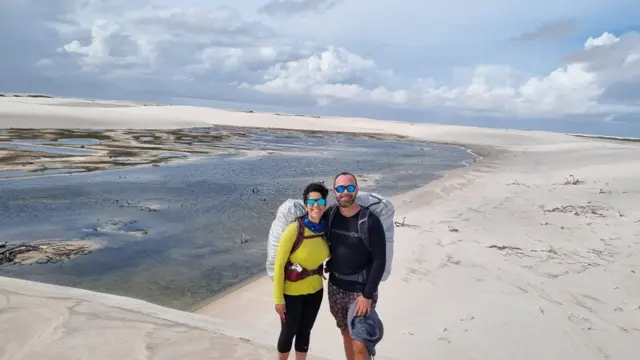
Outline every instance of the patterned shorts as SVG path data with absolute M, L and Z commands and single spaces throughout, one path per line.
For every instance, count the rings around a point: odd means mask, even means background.
M 350 305 L 362 294 L 358 292 L 349 292 L 338 288 L 330 282 L 328 282 L 328 296 L 331 315 L 335 318 L 337 327 L 342 331 L 348 331 L 348 313 Z M 378 298 L 378 293 L 376 292 L 372 300 L 372 306 L 376 305 Z

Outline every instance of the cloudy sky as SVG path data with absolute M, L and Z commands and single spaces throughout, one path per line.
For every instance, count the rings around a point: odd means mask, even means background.
M 58 95 L 143 100 L 159 102 L 312 113 L 356 115 L 400 120 L 635 136 L 640 136 L 640 31 L 640 7 L 635 0 L 481 0 L 384 0 L 35 0 L 1 0 L 0 31 L 0 91 L 53 93 Z

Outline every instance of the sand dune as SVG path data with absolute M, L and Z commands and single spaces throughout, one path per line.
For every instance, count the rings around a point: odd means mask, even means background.
M 132 128 L 228 125 L 347 131 L 385 132 L 468 146 L 483 158 L 420 189 L 395 197 L 398 221 L 405 217 L 407 226 L 397 228 L 393 273 L 380 289 L 379 313 L 386 325 L 384 340 L 379 344 L 377 359 L 536 360 L 636 359 L 640 334 L 640 213 L 640 144 L 581 138 L 560 134 L 404 123 L 353 118 L 306 118 L 177 106 L 158 107 L 84 108 L 45 105 L 36 101 L 26 104 L 0 98 L 0 127 L 59 127 Z M 90 359 L 182 358 L 189 359 L 271 359 L 278 329 L 268 278 L 261 278 L 200 309 L 198 314 L 183 313 L 128 299 L 0 278 L 1 359 L 30 359 L 54 352 L 62 359 L 82 358 L 81 352 L 69 349 L 72 344 L 81 344 Z M 325 302 L 312 337 L 311 354 L 328 359 L 343 359 L 340 339 Z M 214 349 L 234 349 L 217 356 Z M 122 350 L 107 345 L 122 341 Z M 90 329 L 82 339 L 76 331 Z
M 270 359 L 275 351 L 272 347 L 254 343 L 239 334 L 250 334 L 250 329 L 241 329 L 229 324 L 200 315 L 178 311 L 127 298 L 75 289 L 0 277 L 0 359 L 41 359 L 62 360 L 85 359 L 97 360 L 132 359 L 224 359 L 255 360 Z M 323 360 L 319 356 L 310 360 Z

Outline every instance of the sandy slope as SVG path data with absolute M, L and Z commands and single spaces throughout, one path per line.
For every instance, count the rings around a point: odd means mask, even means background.
M 486 158 L 415 191 L 395 198 L 398 220 L 405 216 L 408 226 L 397 229 L 393 274 L 381 287 L 379 312 L 387 328 L 377 359 L 413 359 L 544 360 L 636 359 L 640 335 L 640 189 L 640 148 L 638 144 L 586 139 L 541 132 L 511 131 L 431 125 L 417 125 L 361 119 L 289 117 L 187 107 L 86 108 L 80 117 L 77 107 L 19 104 L 0 99 L 0 126 L 13 126 L 15 119 L 21 119 L 22 127 L 70 126 L 75 127 L 173 127 L 189 123 L 392 132 L 435 141 L 466 144 Z M 264 277 L 199 310 L 214 317 L 220 331 L 252 340 L 242 345 L 263 353 L 276 342 L 278 326 L 272 303 L 270 281 Z M 70 335 L 56 332 L 58 323 L 67 315 L 55 309 L 55 302 L 39 301 L 39 311 L 61 313 L 39 332 L 31 330 L 11 339 L 25 349 L 24 356 L 4 357 L 0 359 L 26 359 L 39 353 L 26 345 L 39 343 L 40 349 L 53 349 L 56 345 L 38 339 Z M 312 339 L 312 353 L 326 358 L 341 359 L 341 343 L 325 303 Z M 94 293 L 88 303 L 87 312 L 103 313 L 91 305 L 97 302 L 135 312 L 159 314 L 159 308 Z M 213 342 L 211 332 L 196 330 L 185 335 L 199 349 Z M 75 291 L 41 287 L 37 299 L 64 294 L 72 303 L 79 295 Z M 0 288 L 14 292 L 27 291 L 32 285 L 0 278 Z M 22 318 L 6 317 L 0 322 L 3 335 L 7 326 L 39 326 Z M 165 310 L 180 317 L 180 324 L 202 324 L 202 317 Z M 146 344 L 144 331 L 129 334 L 131 344 Z M 91 325 L 88 317 L 76 319 L 75 327 L 101 326 L 103 320 Z M 153 328 L 154 316 L 144 316 L 139 324 Z M 585 183 L 565 185 L 565 178 L 571 174 Z M 224 358 L 211 355 L 180 358 Z M 160 339 L 170 347 L 171 335 Z M 155 354 L 167 356 L 173 354 L 169 350 Z M 0 345 L 8 346 L 3 336 Z M 115 334 L 101 336 L 102 341 Z
M 208 317 L 161 307 L 133 299 L 75 289 L 0 277 L 0 356 L 2 360 L 29 360 L 33 359 L 68 360 L 84 359 L 91 360 L 168 359 L 223 359 L 256 360 L 271 359 L 274 352 L 272 347 L 254 343 L 244 338 L 240 338 L 242 334 L 251 334 L 251 329 L 240 329 L 233 325 Z M 317 356 L 309 360 L 322 360 Z
M 466 171 L 458 171 L 419 190 L 395 198 L 398 218 L 406 217 L 406 223 L 417 226 L 397 229 L 393 276 L 381 286 L 379 311 L 386 325 L 386 337 L 379 347 L 379 359 L 581 359 L 635 359 L 640 338 L 640 209 L 636 204 L 640 202 L 638 146 L 596 143 L 589 144 L 532 147 L 528 150 L 508 152 L 476 164 Z M 260 342 L 274 343 L 277 334 L 266 330 L 276 327 L 271 302 L 271 282 L 263 278 L 201 309 L 200 313 L 265 329 Z M 321 317 L 313 335 L 313 353 L 337 359 L 341 358 L 340 341 L 325 302 Z M 544 211 L 565 205 L 586 206 L 563 213 Z M 563 185 L 570 173 L 586 182 L 579 185 Z

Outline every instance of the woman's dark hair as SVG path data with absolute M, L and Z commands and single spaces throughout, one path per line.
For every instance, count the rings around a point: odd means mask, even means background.
M 328 195 L 329 192 L 325 185 L 321 183 L 312 183 L 308 185 L 304 189 L 303 193 L 303 197 L 305 201 L 307 200 L 309 193 L 313 192 L 317 192 L 321 194 L 322 198 L 326 199 Z

